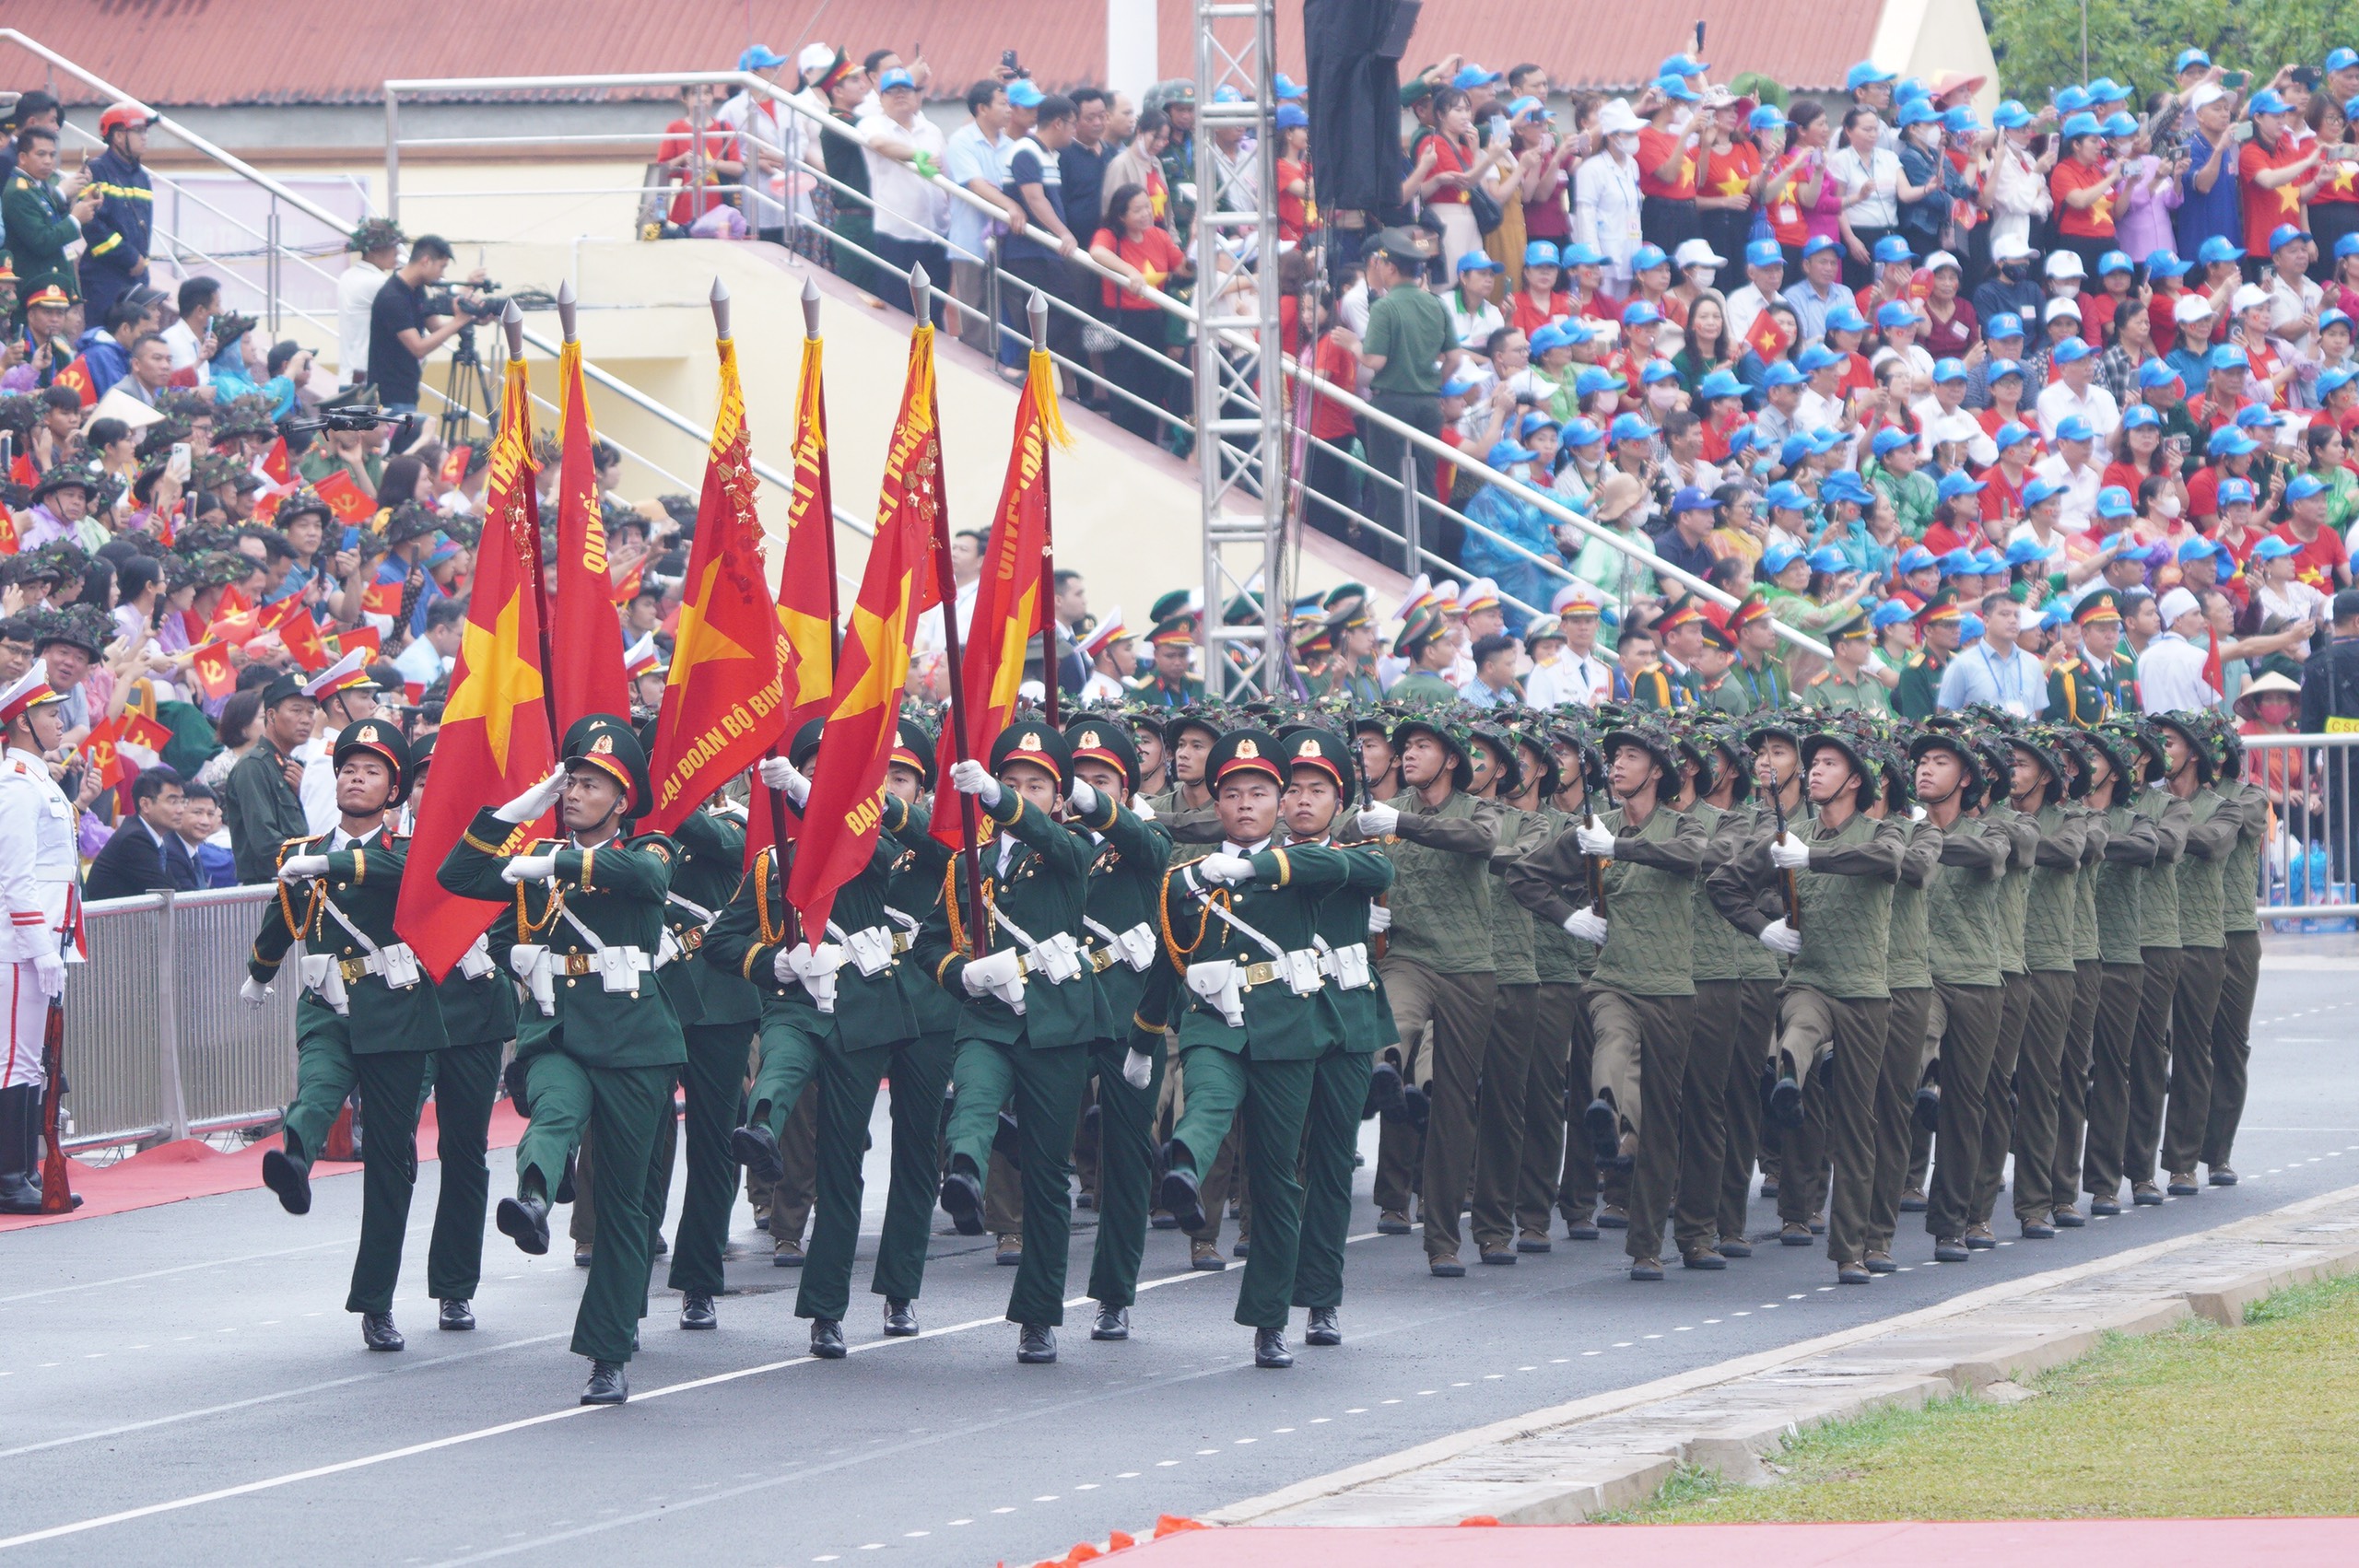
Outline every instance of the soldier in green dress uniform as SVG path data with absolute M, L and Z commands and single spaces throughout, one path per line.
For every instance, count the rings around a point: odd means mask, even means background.
M 1522 905 L 1495 887 L 1489 913 L 1496 980 L 1490 1034 L 1485 1047 L 1475 1117 L 1475 1150 L 1470 1228 L 1482 1263 L 1497 1266 L 1516 1263 L 1514 1208 L 1521 1168 L 1521 1136 L 1539 994 L 1535 923 Z M 1492 802 L 1499 814 L 1494 874 L 1549 837 L 1549 825 L 1545 818 L 1509 803 L 1523 785 L 1523 752 L 1511 731 L 1486 722 L 1473 729 L 1476 795 Z
M 547 1211 L 568 1157 L 587 1129 L 597 1150 L 593 1187 L 598 1232 L 570 1348 L 593 1363 L 582 1402 L 616 1405 L 628 1398 L 627 1363 L 637 1350 L 637 1321 L 645 1315 L 652 1224 L 643 1210 L 651 1147 L 674 1080 L 687 1058 L 679 1024 L 651 970 L 662 943 L 672 859 L 621 837 L 622 823 L 649 802 L 644 751 L 623 719 L 596 713 L 578 720 L 564 738 L 558 767 L 506 805 L 481 809 L 439 871 L 440 884 L 462 897 L 514 900 L 516 940 L 502 956 L 531 996 L 521 1011 L 518 1055 L 528 1128 L 516 1153 L 517 1192 L 498 1205 L 496 1224 L 528 1254 L 546 1252 Z M 534 839 L 528 827 L 555 805 L 565 837 Z
M 1445 616 L 1437 607 L 1427 606 L 1411 614 L 1395 641 L 1395 656 L 1409 661 L 1409 668 L 1385 694 L 1391 701 L 1419 705 L 1456 704 L 1460 694 L 1446 676 L 1456 659 Z
M 447 1043 L 436 990 L 392 925 L 408 843 L 386 831 L 385 817 L 407 794 L 411 755 L 397 727 L 379 720 L 346 727 L 334 751 L 339 825 L 323 835 L 287 839 L 276 860 L 277 894 L 254 943 L 241 999 L 261 1007 L 291 945 L 301 940 L 304 993 L 298 1005 L 296 1097 L 285 1113 L 283 1148 L 264 1153 L 262 1178 L 292 1214 L 309 1212 L 311 1167 L 348 1093 L 358 1084 L 370 1109 L 364 1151 L 363 1223 L 346 1310 L 362 1315 L 363 1343 L 375 1352 L 405 1348 L 391 1314 L 416 1172 L 415 1126 L 430 1063 Z
M 949 1167 L 942 1182 L 942 1204 L 962 1235 L 982 1232 L 982 1180 L 1002 1105 L 1014 1097 L 1021 1153 L 1025 1246 L 1006 1316 L 1020 1326 L 1018 1361 L 1032 1365 L 1055 1361 L 1071 1225 L 1071 1152 L 1082 1094 L 1096 1045 L 1114 1032 L 1086 952 L 1089 848 L 1051 813 L 1069 792 L 1078 821 L 1095 832 L 1110 827 L 1117 806 L 1085 783 L 1069 789 L 1070 751 L 1062 734 L 1036 719 L 1011 724 L 993 743 L 988 764 L 970 760 L 953 766 L 953 787 L 976 797 L 994 832 L 979 848 L 980 890 L 968 881 L 963 861 L 955 860 L 945 872 L 943 896 L 920 933 L 913 953 L 944 989 L 964 1000 L 952 1072 L 956 1097 L 947 1131 Z M 978 902 L 983 908 L 983 929 L 969 929 Z
M 2135 711 L 2135 662 L 2118 653 L 2122 617 L 2118 596 L 2111 588 L 2100 588 L 2084 595 L 2071 609 L 2072 619 L 2081 631 L 2081 651 L 2058 662 L 2049 672 L 2046 716 L 2087 731 L 2119 711 Z
M 1199 637 L 1194 614 L 1175 614 L 1157 623 L 1147 639 L 1153 651 L 1153 666 L 1148 673 L 1130 683 L 1133 700 L 1156 708 L 1179 708 L 1201 703 L 1206 696 L 1204 683 L 1191 672 L 1191 660 Z
M 1922 723 L 1938 710 L 1938 693 L 1942 675 L 1957 647 L 1963 612 L 1954 591 L 1945 589 L 1936 593 L 1918 614 L 1920 648 L 1904 661 L 1892 697 L 1893 711 L 1910 721 Z

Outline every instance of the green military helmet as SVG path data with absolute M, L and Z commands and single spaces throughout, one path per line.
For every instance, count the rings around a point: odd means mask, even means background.
M 1795 710 L 1789 709 L 1748 724 L 1743 731 L 1742 737 L 1745 744 L 1758 754 L 1765 741 L 1771 738 L 1783 739 L 1799 751 L 1806 728 L 1796 721 Z
M 408 796 L 414 781 L 417 760 L 408 743 L 396 724 L 373 717 L 346 726 L 338 733 L 331 761 L 338 770 L 351 753 L 365 751 L 381 757 L 391 768 L 393 788 L 385 803 L 388 809 L 399 806 Z
M 1875 766 L 1869 759 L 1870 743 L 1853 731 L 1842 727 L 1831 727 L 1803 736 L 1799 750 L 1802 767 L 1806 774 L 1820 753 L 1832 748 L 1840 754 L 1850 766 L 1855 775 L 1855 798 L 1858 808 L 1864 811 L 1872 806 L 1880 790 Z
M 331 505 L 310 482 L 305 481 L 282 498 L 272 519 L 272 525 L 283 531 L 299 517 L 306 515 L 317 516 L 324 529 L 334 527 L 336 521 Z
M 1635 746 L 1651 755 L 1662 770 L 1663 781 L 1658 788 L 1660 796 L 1666 799 L 1676 793 L 1675 784 L 1683 775 L 1682 755 L 1677 743 L 1669 731 L 1659 724 L 1635 719 L 1608 730 L 1602 737 L 1602 748 L 1609 763 L 1614 751 L 1625 745 Z
M 1577 719 L 1567 719 L 1552 725 L 1548 732 L 1552 750 L 1559 752 L 1560 770 L 1567 753 L 1586 790 L 1592 794 L 1603 791 L 1607 788 L 1604 754 L 1587 726 Z
M 2245 772 L 2245 747 L 2242 735 L 2234 722 L 2224 714 L 2213 713 L 2209 716 L 2214 731 L 2214 739 L 2219 755 L 2219 765 L 2215 778 L 2225 781 L 2240 778 Z
M 1114 767 L 1124 778 L 1126 792 L 1138 789 L 1141 768 L 1136 743 L 1126 727 L 1111 714 L 1085 712 L 1065 724 L 1064 735 L 1074 764 L 1091 759 Z
M 1024 717 L 1008 725 L 994 742 L 990 751 L 989 766 L 995 777 L 1013 766 L 1027 764 L 1051 775 L 1062 792 L 1070 774 L 1071 754 L 1065 736 L 1039 717 Z
M 440 732 L 438 729 L 417 738 L 411 745 L 411 771 L 414 781 L 422 780 L 430 764 Z
M 1192 620 L 1202 608 L 1201 589 L 1186 589 L 1168 591 L 1153 602 L 1148 614 L 1149 623 L 1159 627 L 1165 623 L 1180 619 Z
M 816 757 L 821 743 L 825 722 L 824 716 L 809 720 L 796 730 L 788 745 L 787 759 L 797 769 L 805 771 Z
M 2118 714 L 2103 727 L 2133 747 L 2142 759 L 2142 766 L 2128 770 L 2134 784 L 2153 784 L 2161 782 L 2167 775 L 2167 759 L 2161 733 L 2149 716 L 2142 713 Z
M 2178 732 L 2187 743 L 2195 766 L 2199 784 L 2209 787 L 2218 776 L 2216 754 L 2206 715 L 2189 710 L 2170 710 L 2147 716 L 2155 727 Z
M 627 721 L 611 714 L 594 713 L 582 716 L 567 731 L 561 749 L 560 764 L 569 774 L 578 766 L 596 768 L 624 786 L 627 797 L 622 814 L 627 817 L 643 816 L 652 804 L 645 748 Z
M 1433 738 L 1451 757 L 1451 777 L 1454 787 L 1461 790 L 1470 789 L 1473 781 L 1472 740 L 1464 727 L 1435 711 L 1409 714 L 1394 727 L 1391 739 L 1397 755 L 1405 751 L 1409 741 L 1419 733 Z
M 1736 725 L 1727 723 L 1701 725 L 1700 731 L 1720 759 L 1719 768 L 1715 772 L 1714 788 L 1723 781 L 1730 783 L 1731 803 L 1742 803 L 1750 798 L 1754 786 L 1755 754 Z
M 1513 738 L 1507 726 L 1485 723 L 1478 723 L 1470 727 L 1468 732 L 1471 743 L 1487 751 L 1499 776 L 1496 794 L 1501 798 L 1513 794 L 1520 788 L 1521 769 Z
M 2084 799 L 2094 786 L 2094 766 L 2103 750 L 2090 731 L 2071 725 L 2055 729 L 2055 743 L 2061 756 L 2070 767 L 2071 775 L 2066 792 L 2068 798 L 2076 801 Z
M 1274 735 L 1264 730 L 1245 729 L 1228 731 L 1216 742 L 1207 757 L 1204 785 L 1215 792 L 1225 778 L 1259 773 L 1272 778 L 1282 790 L 1289 780 L 1283 743 Z
M 1721 759 L 1713 740 L 1711 726 L 1696 722 L 1687 722 L 1678 726 L 1672 736 L 1681 759 L 1683 771 L 1691 764 L 1696 770 L 1695 793 L 1698 801 L 1717 788 Z

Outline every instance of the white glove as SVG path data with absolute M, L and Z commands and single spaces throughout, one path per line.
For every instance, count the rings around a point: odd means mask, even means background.
M 1765 927 L 1759 934 L 1759 939 L 1764 945 L 1775 951 L 1790 955 L 1798 954 L 1802 944 L 1801 932 L 1794 930 L 1782 917 Z
M 250 1008 L 259 1009 L 265 1005 L 273 993 L 273 988 L 259 981 L 250 976 L 242 981 L 238 993 L 241 1000 Z
M 299 855 L 289 857 L 281 865 L 277 873 L 277 880 L 282 883 L 294 883 L 324 874 L 329 868 L 329 858 L 324 855 Z
M 556 855 L 552 854 L 519 856 L 511 859 L 500 872 L 503 882 L 512 884 L 527 882 L 546 882 L 556 875 Z
M 65 965 L 61 955 L 54 951 L 39 954 L 34 960 L 38 980 L 44 996 L 53 1000 L 62 996 L 65 980 Z
M 1151 1056 L 1133 1049 L 1127 1053 L 1121 1071 L 1124 1082 L 1134 1090 L 1144 1092 L 1151 1081 L 1154 1063 Z
M 1392 915 L 1389 907 L 1371 901 L 1368 911 L 1367 929 L 1371 935 L 1388 931 L 1392 921 Z
M 1614 858 L 1615 835 L 1612 830 L 1601 825 L 1595 827 L 1581 825 L 1575 828 L 1577 844 L 1583 854 L 1601 860 L 1611 860 Z
M 1000 786 L 982 763 L 969 759 L 953 764 L 949 776 L 953 787 L 959 792 L 973 795 L 986 807 L 996 805 L 1001 796 Z
M 544 814 L 556 803 L 565 783 L 566 770 L 560 766 L 542 780 L 497 810 L 495 814 L 499 820 L 512 823 L 532 822 Z
M 809 779 L 786 758 L 765 757 L 757 764 L 757 770 L 761 782 L 767 787 L 785 792 L 791 802 L 800 810 L 806 802 L 810 789 Z
M 1072 782 L 1068 793 L 1068 801 L 1075 813 L 1085 817 L 1094 814 L 1098 809 L 1098 792 L 1086 781 L 1076 778 Z
M 1564 929 L 1573 937 L 1601 947 L 1606 941 L 1608 930 L 1608 919 L 1596 914 L 1592 907 L 1584 907 L 1574 911 L 1563 923 Z
M 1400 817 L 1399 809 L 1379 804 L 1371 804 L 1359 810 L 1356 814 L 1356 826 L 1362 836 L 1371 837 L 1390 837 L 1395 832 Z
M 1142 822 L 1157 820 L 1156 814 L 1148 801 L 1143 797 L 1134 801 L 1132 807 L 1133 814 Z
M 1250 858 L 1216 852 L 1196 862 L 1196 868 L 1203 880 L 1225 885 L 1251 881 L 1254 875 L 1254 869 Z
M 1769 851 L 1773 865 L 1779 870 L 1798 870 L 1807 867 L 1810 858 L 1809 846 L 1795 836 L 1788 835 L 1771 841 Z

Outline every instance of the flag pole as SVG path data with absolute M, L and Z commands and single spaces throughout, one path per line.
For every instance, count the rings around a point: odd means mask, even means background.
M 558 720 L 555 685 L 545 673 L 556 670 L 539 533 L 536 516 L 530 529 L 529 551 L 534 568 L 529 587 L 540 609 L 537 630 L 543 672 L 542 696 L 553 742 L 562 748 L 562 733 Z M 521 310 L 511 298 L 500 318 L 511 365 L 521 369 L 523 358 L 523 322 Z M 568 340 L 571 341 L 573 323 L 570 283 L 561 284 L 560 309 Z M 505 426 L 512 412 L 503 404 L 500 422 Z M 522 457 L 530 461 L 529 446 Z
M 788 837 L 786 831 L 787 804 L 784 790 L 773 789 L 767 790 L 772 845 L 772 866 L 779 873 L 782 891 L 788 879 L 782 862 Z M 818 296 L 814 282 L 806 277 L 802 298 L 807 343 L 818 339 Z M 712 286 L 711 299 L 718 334 L 725 339 L 729 334 L 730 296 L 717 275 Z M 772 757 L 783 756 L 792 744 L 792 736 L 782 731 L 768 753 Z M 830 579 L 830 618 L 833 622 L 833 583 Z M 834 673 L 832 657 L 828 682 L 832 690 Z
M 966 730 L 961 637 L 956 613 L 957 591 L 951 559 L 949 521 L 942 480 L 937 474 L 933 550 L 944 623 L 949 720 L 956 763 L 972 761 Z M 978 825 L 976 797 L 960 790 L 960 856 L 970 889 L 969 956 L 980 957 L 987 951 L 986 905 L 976 843 Z M 909 275 L 915 333 L 931 331 L 931 280 L 921 263 L 912 265 Z M 939 443 L 938 404 L 927 410 Z
M 1042 613 L 1044 712 L 1049 725 L 1059 724 L 1059 685 L 1053 554 L 1053 529 L 1050 477 L 1049 442 L 1044 432 L 1040 440 L 1040 488 L 1044 523 L 1039 575 L 1039 599 Z M 1042 292 L 1035 288 L 1027 308 L 1033 354 L 1046 353 L 1048 304 Z M 1039 409 L 1035 407 L 1035 424 L 1041 422 Z M 1015 437 L 1019 443 L 1026 438 L 1021 430 Z

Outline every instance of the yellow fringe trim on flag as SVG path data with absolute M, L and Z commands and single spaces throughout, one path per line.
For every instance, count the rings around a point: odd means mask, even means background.
M 1055 371 L 1050 354 L 1043 350 L 1033 350 L 1029 357 L 1027 382 L 1044 435 L 1050 443 L 1061 449 L 1071 449 L 1074 443 L 1062 419 Z

